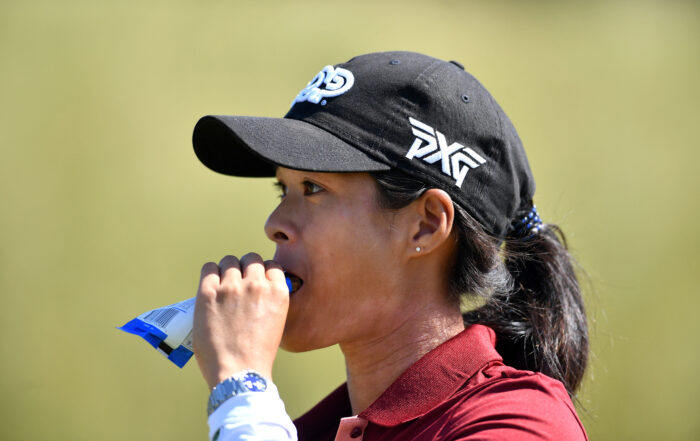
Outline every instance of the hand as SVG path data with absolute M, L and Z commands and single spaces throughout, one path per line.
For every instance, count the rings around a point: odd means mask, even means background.
M 209 262 L 202 267 L 200 282 L 195 304 L 193 338 L 194 353 L 203 376 L 211 389 L 225 379 L 242 370 L 252 369 L 271 379 L 272 366 L 282 337 L 289 304 L 289 293 L 282 268 L 272 260 L 264 262 L 259 255 L 250 252 L 239 260 L 233 256 L 226 256 L 217 264 Z

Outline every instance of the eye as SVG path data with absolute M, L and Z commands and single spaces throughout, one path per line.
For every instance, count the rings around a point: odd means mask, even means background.
M 304 194 L 307 195 L 312 195 L 322 191 L 324 191 L 324 189 L 320 186 L 310 181 L 305 181 L 303 182 L 304 190 Z
M 281 199 L 285 197 L 287 193 L 287 186 L 280 182 L 275 182 L 274 185 L 278 192 L 278 197 Z

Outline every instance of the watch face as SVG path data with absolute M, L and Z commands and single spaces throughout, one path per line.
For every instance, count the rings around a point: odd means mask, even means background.
M 250 372 L 245 374 L 241 380 L 242 384 L 250 391 L 258 392 L 262 392 L 266 390 L 267 385 L 265 379 L 259 375 L 255 373 Z

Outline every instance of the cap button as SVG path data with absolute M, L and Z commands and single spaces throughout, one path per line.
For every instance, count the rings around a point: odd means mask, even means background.
M 464 66 L 460 63 L 454 60 L 450 60 L 449 62 L 455 65 L 461 69 L 464 70 Z

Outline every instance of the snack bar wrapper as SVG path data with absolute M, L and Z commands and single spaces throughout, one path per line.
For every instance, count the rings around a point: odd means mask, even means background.
M 181 369 L 193 355 L 192 342 L 193 319 L 196 299 L 194 297 L 184 301 L 149 311 L 142 314 L 119 328 L 126 332 L 140 336 Z M 287 288 L 292 292 L 292 282 L 290 278 L 286 277 Z
M 180 302 L 143 313 L 118 329 L 140 336 L 181 369 L 193 355 L 192 342 L 192 334 L 195 303 L 195 297 Z

